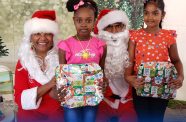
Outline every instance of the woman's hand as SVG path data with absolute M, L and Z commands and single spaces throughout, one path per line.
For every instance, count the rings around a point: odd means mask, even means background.
M 48 83 L 51 87 L 52 89 L 56 84 L 56 78 L 54 76 Z
M 58 101 L 63 102 L 65 102 L 65 97 L 67 94 L 66 95 L 67 90 L 62 86 L 62 87 L 57 90 L 56 88 L 57 93 Z
M 108 79 L 105 77 L 103 77 L 103 82 L 99 82 L 98 85 L 100 89 L 98 90 L 101 90 L 103 94 L 105 93 L 106 89 L 109 84 Z
M 53 87 L 49 94 L 51 97 L 59 101 L 60 102 L 64 102 L 65 101 L 66 91 L 64 88 L 65 87 L 62 87 L 58 89 L 57 89 L 56 85 L 55 87 Z
M 53 93 L 52 95 L 51 92 L 53 88 L 54 86 L 55 88 L 56 83 L 56 79 L 54 76 L 48 83 L 39 87 L 38 86 L 37 93 L 37 101 L 38 101 L 40 97 L 41 97 L 49 92 L 49 95 L 53 97 Z
M 137 76 L 131 75 L 132 76 L 127 76 L 127 78 L 125 78 L 131 86 L 132 86 L 136 89 L 143 87 L 144 83 L 143 80 L 145 79 L 141 78 L 137 78 Z
M 177 89 L 179 89 L 183 84 L 183 77 L 179 76 L 178 75 L 177 79 L 175 79 L 171 80 L 169 84 L 170 88 Z

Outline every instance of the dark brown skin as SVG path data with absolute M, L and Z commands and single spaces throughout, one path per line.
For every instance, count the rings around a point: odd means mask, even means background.
M 78 40 L 82 41 L 87 40 L 89 40 L 91 37 L 91 32 L 93 29 L 95 21 L 94 12 L 92 9 L 88 8 L 81 8 L 77 10 L 74 14 L 74 15 L 73 19 L 74 23 L 77 33 L 76 36 L 77 34 Z

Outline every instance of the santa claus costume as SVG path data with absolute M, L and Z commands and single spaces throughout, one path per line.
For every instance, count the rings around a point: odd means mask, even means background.
M 63 122 L 63 113 L 60 107 L 60 103 L 54 99 L 52 99 L 49 95 L 49 93 L 47 93 L 41 97 L 38 101 L 36 100 L 37 96 L 37 91 L 38 87 L 39 87 L 46 84 L 54 77 L 55 73 L 55 69 L 58 64 L 59 66 L 58 55 L 56 50 L 54 47 L 50 50 L 47 52 L 47 56 L 45 57 L 45 61 L 46 67 L 45 71 L 42 71 L 40 67 L 41 63 L 39 59 L 36 55 L 34 50 L 32 49 L 32 45 L 30 40 L 31 38 L 31 34 L 39 33 L 43 32 L 44 33 L 51 33 L 54 35 L 53 38 L 53 43 L 55 43 L 54 41 L 58 32 L 58 25 L 56 21 L 55 22 L 56 18 L 55 11 L 44 10 L 42 11 L 36 11 L 33 15 L 31 19 L 27 21 L 26 22 L 24 26 L 24 35 L 23 40 L 20 47 L 18 55 L 19 55 L 19 59 L 16 66 L 15 73 L 15 87 L 14 85 L 15 92 L 14 97 L 15 95 L 15 101 L 18 106 L 18 110 L 17 114 L 18 122 L 23 121 L 23 122 L 27 121 L 40 121 L 38 122 L 47 121 L 55 121 L 58 119 Z
M 107 54 L 105 64 L 105 74 L 108 79 L 109 83 L 109 85 L 105 93 L 104 98 L 105 96 L 104 101 L 100 104 L 98 112 L 98 121 L 103 122 L 108 122 L 117 120 L 119 122 L 136 122 L 137 120 L 136 113 L 134 109 L 132 97 L 132 93 L 131 88 L 124 78 L 124 71 L 125 67 L 129 66 L 129 62 L 128 51 L 127 52 L 129 38 L 128 23 L 128 18 L 124 12 L 119 10 L 111 10 L 105 9 L 107 10 L 102 10 L 99 15 L 94 29 L 94 33 L 100 38 L 106 41 L 107 47 Z M 116 24 L 114 23 L 121 23 L 125 25 L 127 27 L 121 30 L 121 32 L 113 33 L 106 31 L 105 28 L 112 24 Z

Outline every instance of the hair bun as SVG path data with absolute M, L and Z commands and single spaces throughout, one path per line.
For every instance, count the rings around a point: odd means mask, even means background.
M 74 5 L 78 4 L 80 1 L 81 0 L 68 0 L 66 4 L 66 7 L 69 12 L 73 12 L 74 10 Z
M 97 17 L 98 11 L 97 5 L 95 1 L 93 0 L 82 0 L 84 3 L 82 6 L 83 7 L 88 7 L 94 10 L 95 19 Z M 81 0 L 72 0 L 68 0 L 66 4 L 66 9 L 67 7 L 68 12 L 74 12 L 75 10 L 74 11 L 74 6 L 80 3 Z

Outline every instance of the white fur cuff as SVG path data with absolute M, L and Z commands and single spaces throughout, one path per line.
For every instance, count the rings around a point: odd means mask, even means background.
M 37 92 L 37 88 L 39 87 L 33 87 L 35 88 L 28 89 L 23 91 L 21 97 L 21 101 L 22 107 L 25 111 L 26 110 L 38 109 L 40 105 L 42 98 L 39 99 L 37 103 L 36 104 Z

